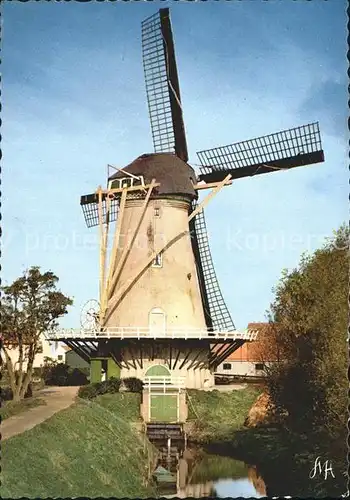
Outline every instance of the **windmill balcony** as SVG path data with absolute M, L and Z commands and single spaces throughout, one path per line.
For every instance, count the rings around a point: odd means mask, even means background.
M 252 341 L 256 339 L 259 330 L 248 329 L 242 330 L 207 329 L 179 327 L 162 329 L 156 329 L 148 327 L 122 327 L 93 328 L 89 329 L 69 328 L 58 329 L 48 335 L 50 339 L 58 340 L 71 339 L 148 339 L 183 339 L 232 340 L 241 340 Z
M 169 375 L 170 376 L 161 376 L 153 375 L 151 376 L 146 376 L 143 380 L 144 384 L 143 389 L 152 392 L 161 390 L 165 393 L 169 389 L 179 389 L 177 390 L 185 389 L 186 385 L 186 377 Z

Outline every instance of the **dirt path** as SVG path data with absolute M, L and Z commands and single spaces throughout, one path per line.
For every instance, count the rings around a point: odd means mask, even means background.
M 11 417 L 3 421 L 0 428 L 2 440 L 5 440 L 22 433 L 45 421 L 57 412 L 68 407 L 73 403 L 79 387 L 48 387 L 37 392 L 35 396 L 42 398 L 46 404 L 26 410 L 27 411 Z

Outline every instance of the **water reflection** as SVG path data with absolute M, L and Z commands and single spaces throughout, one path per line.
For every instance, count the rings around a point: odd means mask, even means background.
M 175 446 L 167 447 L 166 443 L 154 443 L 159 451 L 159 458 L 157 466 L 154 472 L 159 496 L 170 498 L 186 498 L 190 497 L 195 498 L 209 497 L 213 498 L 242 497 L 253 497 L 258 498 L 266 496 L 266 486 L 255 466 L 248 465 L 243 462 L 227 457 L 205 453 L 198 448 L 192 447 L 184 448 L 182 443 Z

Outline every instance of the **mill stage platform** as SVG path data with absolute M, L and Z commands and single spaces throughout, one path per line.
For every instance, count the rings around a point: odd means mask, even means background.
M 48 340 L 62 341 L 82 358 L 90 364 L 90 380 L 94 382 L 101 381 L 104 372 L 106 377 L 135 377 L 143 380 L 150 375 L 149 371 L 155 366 L 163 366 L 170 371 L 158 374 L 186 377 L 185 386 L 189 388 L 201 388 L 210 386 L 214 384 L 214 373 L 218 365 L 245 342 L 255 340 L 258 334 L 257 330 L 249 329 L 241 331 L 237 330 L 223 330 L 170 327 L 161 331 L 146 327 L 108 327 L 103 329 L 76 329 L 72 328 L 57 330 L 48 336 Z
M 213 341 L 224 341 L 240 339 L 248 341 L 252 341 L 256 340 L 258 334 L 258 330 L 253 329 L 237 330 L 209 329 L 178 327 L 173 328 L 169 327 L 163 330 L 157 329 L 153 329 L 149 327 L 118 326 L 116 327 L 94 328 L 87 329 L 77 328 L 64 328 L 56 330 L 48 335 L 50 340 L 79 339 L 85 340 L 108 339 L 114 338 L 119 339 L 145 339 L 149 338 L 156 339 L 168 338 L 173 339 L 209 339 Z

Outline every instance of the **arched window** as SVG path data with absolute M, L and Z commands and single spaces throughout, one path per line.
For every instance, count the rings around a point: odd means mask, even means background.
M 170 370 L 165 366 L 163 365 L 157 364 L 148 368 L 145 374 L 145 377 L 158 376 L 170 376 L 171 374 Z

